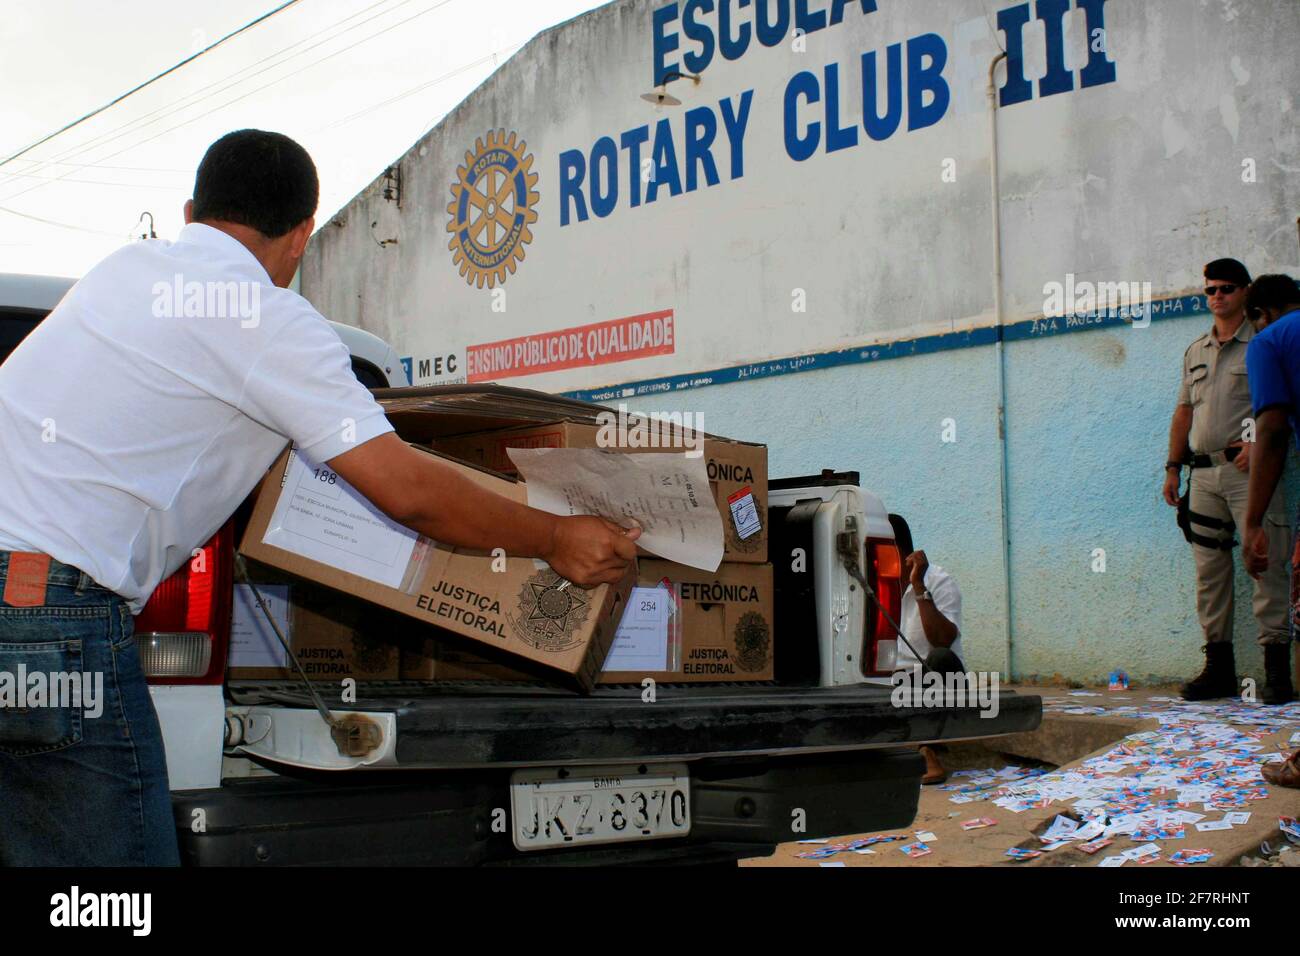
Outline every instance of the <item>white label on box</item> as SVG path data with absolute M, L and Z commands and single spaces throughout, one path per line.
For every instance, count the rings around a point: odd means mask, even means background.
M 661 672 L 667 670 L 669 645 L 669 621 L 672 611 L 670 594 L 661 587 L 634 587 L 604 665 L 605 671 L 642 671 Z
M 245 584 L 237 584 L 234 589 L 228 662 L 229 667 L 259 667 L 282 668 L 289 666 L 288 656 L 258 603 L 251 587 Z M 258 585 L 258 589 L 286 639 L 290 638 L 290 620 L 289 585 Z
M 295 450 L 263 541 L 270 545 L 393 588 L 401 586 L 418 537 L 417 533 L 391 520 L 329 468 L 313 462 Z
M 760 531 L 761 525 L 751 487 L 746 486 L 729 496 L 728 501 L 734 524 L 740 539 L 744 540 Z

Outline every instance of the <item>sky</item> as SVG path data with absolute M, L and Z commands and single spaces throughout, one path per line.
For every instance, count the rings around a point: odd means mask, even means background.
M 323 223 L 539 31 L 601 5 L 605 0 L 302 0 L 116 105 L 0 168 L 0 272 L 76 276 L 149 227 L 141 213 L 151 213 L 157 236 L 171 239 L 183 225 L 182 205 L 190 197 L 195 167 L 210 143 L 229 130 L 251 127 L 280 131 L 304 144 L 316 162 L 322 186 L 317 221 Z M 0 161 L 102 105 L 285 2 L 272 0 L 6 0 L 0 24 Z

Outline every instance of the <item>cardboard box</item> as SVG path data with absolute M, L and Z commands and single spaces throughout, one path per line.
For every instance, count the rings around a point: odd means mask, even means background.
M 286 449 L 260 486 L 240 550 L 249 557 L 270 566 L 530 661 L 552 680 L 590 690 L 610 646 L 634 579 L 632 571 L 621 583 L 585 590 L 570 586 L 542 561 L 458 550 L 417 536 L 387 520 L 336 476 Z M 520 483 L 444 459 L 471 481 L 518 501 L 526 500 Z
M 745 682 L 774 680 L 773 639 L 774 614 L 772 565 L 722 564 L 715 574 L 656 559 L 641 559 L 636 590 L 632 592 L 623 622 L 624 629 L 636 614 L 640 603 L 646 596 L 662 600 L 670 593 L 659 586 L 665 577 L 673 587 L 669 608 L 675 603 L 678 610 L 666 624 L 663 635 L 665 668 L 601 671 L 599 684 L 640 683 L 646 676 L 663 683 Z M 537 676 L 432 635 L 420 654 L 402 653 L 403 679 L 510 682 L 538 680 Z
M 509 661 L 475 652 L 455 638 L 446 638 L 445 633 L 440 636 L 430 636 L 412 646 L 403 647 L 401 655 L 401 675 L 404 680 L 468 681 L 486 681 L 504 683 L 546 681 L 545 674 L 531 672 L 526 666 L 514 665 Z
M 309 679 L 336 682 L 350 677 L 358 681 L 393 680 L 400 678 L 399 647 L 393 642 L 390 615 L 377 615 L 360 602 L 324 587 L 302 581 L 287 583 L 285 576 L 272 573 L 254 574 L 254 580 L 267 591 L 286 584 L 289 594 L 289 617 L 286 637 Z M 289 664 L 283 667 L 261 666 L 231 666 L 228 671 L 230 679 L 298 679 L 298 670 Z M 268 634 L 268 643 L 279 641 Z
M 711 489 L 722 519 L 725 533 L 723 561 L 756 564 L 767 563 L 767 446 L 705 436 L 703 446 Z M 517 474 L 507 452 L 508 448 L 597 448 L 602 426 L 586 422 L 557 421 L 552 423 L 434 438 L 431 443 L 437 450 L 460 460 L 506 474 Z M 660 453 L 677 449 L 660 447 L 631 448 L 619 447 L 620 451 L 631 453 Z M 743 512 L 745 494 L 751 495 L 753 508 Z
M 655 559 L 639 561 L 638 588 L 654 587 L 666 578 L 675 588 L 680 617 L 680 651 L 670 670 L 602 671 L 599 683 L 638 683 L 647 676 L 663 683 L 697 682 L 749 682 L 773 680 L 774 581 L 772 565 L 724 563 L 713 573 Z M 629 601 L 636 602 L 640 591 L 634 591 Z

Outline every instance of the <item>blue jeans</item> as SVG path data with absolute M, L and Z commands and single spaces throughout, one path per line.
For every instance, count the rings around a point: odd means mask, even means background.
M 79 569 L 51 560 L 43 606 L 17 607 L 0 600 L 0 864 L 11 866 L 112 866 L 179 865 L 178 851 L 161 732 L 133 637 L 133 620 L 124 598 L 101 587 Z M 0 551 L 0 596 L 8 577 L 10 552 Z M 50 688 L 44 699 L 38 695 L 41 683 Z

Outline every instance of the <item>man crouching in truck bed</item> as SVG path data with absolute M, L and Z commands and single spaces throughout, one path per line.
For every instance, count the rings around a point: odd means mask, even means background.
M 104 675 L 103 714 L 70 707 L 0 707 L 0 865 L 176 865 L 178 860 L 162 738 L 132 636 L 132 622 L 157 586 L 214 534 L 259 481 L 288 440 L 329 466 L 390 517 L 418 532 L 451 545 L 543 558 L 562 576 L 584 587 L 618 580 L 634 556 L 637 534 L 595 517 L 555 517 L 490 493 L 398 439 L 379 405 L 353 375 L 347 350 L 321 314 L 288 287 L 314 227 L 319 188 L 315 166 L 304 148 L 281 134 L 245 129 L 220 138 L 203 156 L 177 241 L 144 241 L 119 249 L 88 272 L 0 369 L 0 673 Z M 176 307 L 172 289 L 208 290 Z

